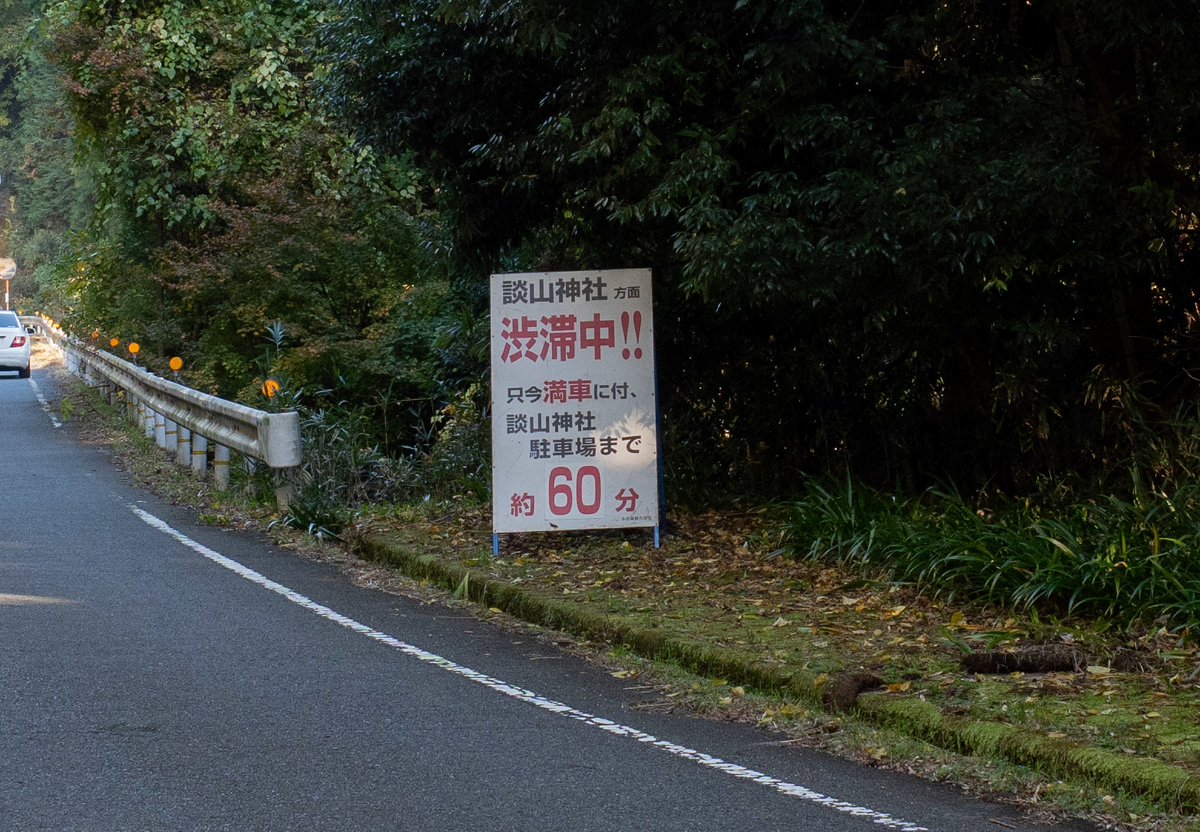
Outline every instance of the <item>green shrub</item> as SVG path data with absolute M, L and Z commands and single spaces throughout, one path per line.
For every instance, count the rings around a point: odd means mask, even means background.
M 1050 503 L 991 495 L 972 504 L 957 494 L 931 490 L 910 498 L 893 497 L 845 482 L 825 481 L 810 481 L 806 495 L 793 506 L 787 526 L 787 548 L 797 557 L 833 561 L 849 566 L 884 570 L 892 580 L 915 584 L 928 591 L 1015 605 L 1052 607 L 1065 612 L 1104 616 L 1125 624 L 1167 616 L 1178 630 L 1200 628 L 1200 495 L 1194 482 L 1179 485 L 1172 491 L 1144 489 L 1129 499 L 1113 495 Z
M 460 496 L 479 502 L 489 500 L 491 492 L 491 424 L 487 410 L 488 390 L 485 385 L 477 383 L 471 385 L 432 419 L 432 428 L 435 432 L 433 442 L 420 461 L 420 471 L 423 484 L 430 494 L 445 498 Z

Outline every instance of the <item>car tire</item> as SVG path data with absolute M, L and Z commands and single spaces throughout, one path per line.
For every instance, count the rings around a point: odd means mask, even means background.
M 18 377 L 27 379 L 31 377 L 31 367 L 27 366 L 27 367 L 18 370 Z

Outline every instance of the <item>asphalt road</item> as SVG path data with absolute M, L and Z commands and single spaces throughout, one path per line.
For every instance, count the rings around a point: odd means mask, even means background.
M 453 610 L 354 586 L 336 569 L 277 550 L 259 536 L 204 526 L 189 510 L 168 506 L 123 481 L 102 451 L 79 442 L 70 423 L 58 428 L 38 402 L 38 383 L 52 400 L 52 378 L 35 370 L 33 383 L 0 373 L 0 727 L 0 830 L 856 830 L 1002 830 L 1030 828 L 1013 808 L 970 800 L 955 789 L 777 744 L 777 737 L 753 728 L 629 710 L 638 697 L 625 682 L 533 640 L 488 626 Z

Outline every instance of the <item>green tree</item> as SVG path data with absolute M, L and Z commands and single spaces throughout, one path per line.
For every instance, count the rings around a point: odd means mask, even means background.
M 80 327 L 137 336 L 157 352 L 183 354 L 196 382 L 230 395 L 251 390 L 263 333 L 271 322 L 280 321 L 287 332 L 294 383 L 312 388 L 352 388 L 378 346 L 378 333 L 404 283 L 413 283 L 418 262 L 416 172 L 400 159 L 381 159 L 326 120 L 320 99 L 312 94 L 314 33 L 326 7 L 310 0 L 221 0 L 201 4 L 180 0 L 119 4 L 87 0 L 62 0 L 47 15 L 55 61 L 67 75 L 80 152 L 97 186 L 96 220 L 60 276 L 60 290 Z
M 1110 378 L 1140 386 L 1146 403 L 1165 411 L 1193 394 L 1188 369 L 1197 366 L 1194 275 L 1200 66 L 1189 55 L 1200 30 L 1200 8 L 1185 0 L 976 3 L 965 0 L 827 4 L 807 0 L 663 1 L 565 5 L 544 0 L 413 0 L 383 8 L 370 0 L 339 0 L 327 34 L 333 57 L 325 88 L 346 119 L 379 149 L 411 149 L 441 188 L 457 255 L 470 262 L 555 266 L 652 265 L 658 277 L 666 403 L 722 477 L 732 470 L 850 468 L 879 482 L 950 474 L 963 484 L 1026 482 L 1040 471 L 1098 467 L 1121 450 L 1093 401 Z
M 13 286 L 13 296 L 33 300 L 48 277 L 50 268 L 65 251 L 68 232 L 87 223 L 89 192 L 74 166 L 73 128 L 60 75 L 51 67 L 44 53 L 46 43 L 34 25 L 41 3 L 8 2 L 0 12 L 0 195 L 3 201 L 4 253 L 18 261 L 18 277 Z

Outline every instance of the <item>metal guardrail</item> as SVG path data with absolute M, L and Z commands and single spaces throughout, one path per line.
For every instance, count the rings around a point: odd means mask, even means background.
M 22 323 L 34 327 L 62 353 L 70 371 L 91 381 L 99 377 L 111 401 L 124 403 L 131 422 L 143 424 L 147 436 L 151 437 L 180 463 L 202 472 L 207 468 L 208 444 L 214 444 L 213 473 L 218 487 L 228 487 L 229 451 L 234 449 L 246 458 L 264 463 L 272 469 L 287 469 L 299 466 L 301 461 L 299 414 L 292 412 L 269 413 L 203 393 L 160 377 L 143 368 L 70 337 L 49 320 L 39 316 L 21 316 Z M 288 489 L 282 488 L 276 492 L 282 504 L 286 502 Z

